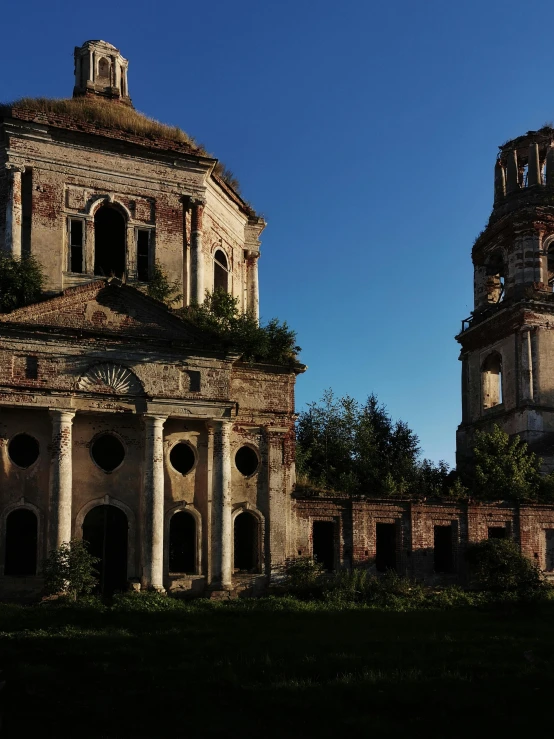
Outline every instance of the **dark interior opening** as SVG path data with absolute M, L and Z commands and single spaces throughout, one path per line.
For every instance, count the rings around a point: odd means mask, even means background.
M 193 469 L 195 462 L 195 455 L 193 450 L 190 445 L 184 442 L 179 442 L 170 450 L 170 463 L 174 469 L 184 475 L 191 471 Z
M 137 277 L 139 281 L 149 281 L 150 250 L 149 246 L 150 238 L 150 234 L 149 230 L 142 229 L 137 231 Z
M 30 467 L 38 458 L 40 451 L 38 441 L 33 437 L 25 433 L 14 436 L 10 441 L 8 447 L 8 454 L 13 463 L 24 469 Z
M 109 206 L 102 206 L 96 213 L 94 220 L 95 230 L 95 257 L 94 274 L 108 277 L 113 276 L 123 278 L 125 271 L 125 236 L 126 226 L 124 218 L 116 209 Z
M 384 572 L 390 569 L 395 571 L 397 566 L 396 557 L 396 524 L 392 523 L 376 523 L 376 569 L 380 572 Z
M 454 569 L 453 554 L 453 530 L 451 525 L 438 525 L 434 527 L 434 571 L 437 573 L 452 573 Z
M 313 521 L 313 556 L 316 561 L 323 566 L 326 571 L 333 571 L 335 568 L 335 525 L 333 521 Z
M 96 567 L 99 580 L 97 589 L 101 594 L 109 595 L 116 591 L 125 590 L 127 585 L 127 561 L 128 527 L 127 517 L 123 511 L 113 505 L 100 505 L 92 509 L 86 516 L 83 523 L 83 539 L 88 542 L 89 552 L 100 560 Z
M 258 558 L 259 545 L 258 538 L 258 523 L 255 517 L 246 511 L 237 515 L 234 522 L 234 568 L 236 571 L 253 572 L 257 571 L 259 565 Z
M 545 567 L 546 571 L 552 572 L 554 569 L 554 529 L 545 529 Z
M 169 544 L 169 571 L 172 573 L 185 573 L 194 574 L 196 567 L 196 522 L 193 516 L 185 511 L 181 511 L 174 514 L 170 521 Z
M 70 219 L 70 232 L 69 236 L 70 242 L 70 263 L 69 268 L 72 273 L 83 273 L 83 249 L 84 235 L 83 230 L 84 222 L 80 219 Z
M 91 454 L 93 459 L 100 468 L 106 472 L 111 472 L 121 465 L 125 456 L 125 450 L 120 440 L 112 434 L 103 434 L 94 440 L 91 447 Z
M 218 249 L 215 253 L 214 258 L 214 291 L 219 288 L 227 292 L 228 290 L 228 265 L 226 257 L 223 251 Z
M 236 452 L 235 459 L 235 464 L 240 473 L 245 476 L 249 476 L 255 473 L 258 468 L 259 461 L 256 452 L 251 447 L 243 446 Z
M 22 243 L 22 256 L 29 256 L 31 252 L 32 210 L 32 192 L 33 182 L 32 169 L 26 167 L 22 175 L 21 194 L 22 218 L 22 227 L 21 231 Z
M 189 378 L 189 385 L 188 390 L 191 392 L 199 392 L 201 388 L 201 373 L 198 371 L 192 371 L 188 370 L 187 374 Z
M 26 379 L 31 379 L 35 380 L 38 379 L 38 358 L 32 355 L 28 355 L 25 360 L 25 375 Z
M 6 522 L 5 553 L 4 574 L 10 576 L 31 576 L 36 574 L 37 562 L 37 542 L 38 530 L 36 514 L 27 509 L 18 509 L 11 512 L 8 516 Z
M 507 536 L 507 532 L 505 527 L 501 526 L 488 527 L 488 539 L 505 539 Z

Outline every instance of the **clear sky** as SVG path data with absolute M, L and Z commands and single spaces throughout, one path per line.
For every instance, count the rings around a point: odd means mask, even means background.
M 394 418 L 403 418 L 419 436 L 425 456 L 453 463 L 460 406 L 458 349 L 453 337 L 472 308 L 471 245 L 488 218 L 492 203 L 494 162 L 498 144 L 554 119 L 553 58 L 548 32 L 554 8 L 547 0 L 467 0 L 455 3 L 442 0 L 250 0 L 195 2 L 120 0 L 100 4 L 29 0 L 2 5 L 0 100 L 26 96 L 68 97 L 73 87 L 73 47 L 89 39 L 103 39 L 117 46 L 130 61 L 129 88 L 136 108 L 164 122 L 179 125 L 221 159 L 240 179 L 243 194 L 267 219 L 260 263 L 261 317 L 280 317 L 296 329 L 308 372 L 298 379 L 297 408 L 320 397 L 326 387 L 362 400 L 374 391 Z

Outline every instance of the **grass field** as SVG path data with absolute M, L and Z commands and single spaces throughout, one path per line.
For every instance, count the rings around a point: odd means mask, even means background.
M 286 599 L 214 603 L 209 601 L 156 603 L 127 598 L 110 608 L 98 604 L 70 605 L 0 606 L 0 665 L 8 682 L 2 697 L 6 737 L 88 737 L 116 739 L 124 737 L 339 737 L 345 735 L 360 737 L 426 736 L 430 737 L 525 736 L 536 729 L 548 731 L 552 725 L 554 678 L 554 608 L 553 604 L 397 612 L 361 608 L 337 609 L 321 604 L 305 604 Z

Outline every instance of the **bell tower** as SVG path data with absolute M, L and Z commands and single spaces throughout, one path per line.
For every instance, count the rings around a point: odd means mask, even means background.
M 462 324 L 462 329 L 456 338 L 461 345 L 462 379 L 462 421 L 457 432 L 457 458 L 459 464 L 469 454 L 475 429 L 489 430 L 495 423 L 511 435 L 518 433 L 544 460 L 545 471 L 554 468 L 554 129 L 546 126 L 537 131 L 532 131 L 502 145 L 495 165 L 493 210 L 487 225 L 475 241 L 472 252 L 474 271 L 474 311 Z
M 114 46 L 104 41 L 98 40 L 91 40 L 86 42 L 80 47 L 75 47 L 74 55 L 75 63 L 75 83 L 73 97 L 98 97 L 114 100 L 128 105 L 132 105 L 129 95 L 127 78 L 128 62 Z

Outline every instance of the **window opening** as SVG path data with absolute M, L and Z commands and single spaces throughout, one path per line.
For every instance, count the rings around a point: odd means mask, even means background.
M 69 257 L 70 261 L 69 268 L 70 272 L 75 273 L 83 273 L 83 250 L 84 222 L 80 219 L 69 219 Z
M 125 271 L 125 260 L 126 226 L 124 218 L 116 209 L 109 206 L 102 206 L 97 211 L 94 218 L 95 236 L 95 262 L 94 271 L 95 275 L 108 277 L 113 276 L 123 278 Z
M 505 527 L 501 526 L 494 526 L 492 527 L 488 527 L 488 539 L 503 539 L 507 538 L 507 531 Z
M 249 446 L 243 446 L 236 452 L 235 459 L 235 465 L 239 471 L 243 476 L 247 477 L 253 474 L 258 470 L 259 462 L 258 454 Z
M 377 571 L 382 572 L 389 570 L 396 570 L 396 524 L 392 523 L 376 523 L 376 567 Z
M 150 230 L 144 229 L 137 229 L 137 277 L 139 281 L 147 282 L 150 278 Z
M 259 565 L 259 546 L 258 533 L 259 529 L 258 522 L 254 516 L 246 510 L 236 516 L 234 522 L 234 570 L 241 572 L 257 572 Z
M 31 240 L 32 220 L 33 178 L 32 169 L 26 167 L 22 175 L 21 203 L 22 209 L 22 229 L 21 233 L 22 241 L 22 253 L 25 255 L 31 255 Z
M 193 469 L 196 459 L 195 454 L 191 446 L 185 442 L 179 442 L 171 449 L 169 457 L 172 467 L 178 472 L 185 475 Z
M 323 566 L 326 571 L 333 571 L 335 568 L 335 525 L 333 521 L 314 521 L 312 533 L 313 541 L 313 556 L 315 560 Z
M 521 180 L 523 188 L 528 186 L 528 164 L 525 164 L 521 172 Z
M 25 375 L 26 379 L 30 379 L 34 380 L 38 379 L 38 357 L 30 355 L 25 358 Z
M 453 529 L 452 525 L 436 525 L 434 528 L 434 571 L 437 573 L 451 573 L 454 571 L 453 552 Z
M 554 529 L 548 529 L 544 531 L 545 537 L 545 570 L 550 571 L 554 571 Z
M 26 433 L 22 433 L 15 436 L 11 439 L 8 445 L 8 453 L 11 461 L 19 467 L 25 469 L 35 463 L 39 456 L 40 451 L 38 441 L 33 437 Z
M 112 472 L 122 464 L 125 456 L 125 450 L 120 440 L 113 434 L 106 433 L 96 438 L 93 442 L 91 448 L 91 455 L 94 461 L 101 469 L 107 473 Z
M 554 290 L 554 241 L 551 241 L 547 248 L 547 262 L 548 280 L 548 284 L 551 289 Z
M 502 361 L 501 357 L 498 353 L 494 352 L 487 357 L 482 366 L 482 383 L 483 407 L 485 410 L 503 403 L 502 372 Z
M 486 266 L 486 272 L 487 280 L 486 284 L 487 294 L 487 299 L 489 303 L 499 303 L 505 298 L 505 281 L 506 271 L 503 256 L 499 249 L 489 257 Z
M 218 249 L 215 253 L 214 258 L 214 291 L 218 288 L 228 292 L 228 264 L 226 256 L 222 250 Z
M 6 524 L 4 574 L 8 576 L 32 576 L 36 574 L 37 564 L 37 548 L 38 524 L 36 515 L 30 510 L 22 508 L 13 511 L 7 516 Z
M 83 524 L 83 540 L 88 543 L 89 552 L 100 560 L 96 566 L 99 581 L 97 589 L 101 594 L 110 595 L 119 590 L 125 590 L 127 585 L 127 566 L 128 524 L 127 517 L 123 511 L 114 505 L 101 505 L 93 508 L 85 517 Z
M 201 389 L 201 373 L 198 371 L 190 371 L 190 370 L 185 372 L 188 377 L 188 392 L 199 392 Z
M 110 62 L 105 58 L 100 58 L 98 65 L 98 76 L 101 78 L 105 78 L 109 79 L 110 73 Z
M 196 522 L 194 517 L 189 512 L 181 511 L 176 513 L 172 516 L 170 521 L 169 544 L 169 573 L 181 573 L 194 574 L 196 570 Z

